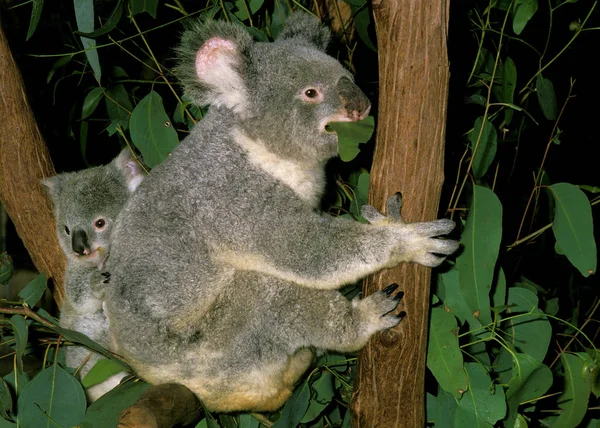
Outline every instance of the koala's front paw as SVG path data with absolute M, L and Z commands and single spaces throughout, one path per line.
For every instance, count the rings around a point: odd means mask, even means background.
M 387 200 L 387 216 L 383 215 L 373 207 L 368 205 L 363 206 L 361 213 L 363 217 L 371 223 L 377 225 L 389 225 L 394 231 L 395 238 L 399 245 L 393 252 L 393 262 L 415 262 L 432 268 L 442 263 L 445 257 L 455 252 L 460 244 L 456 241 L 437 237 L 450 233 L 455 228 L 455 223 L 448 219 L 441 219 L 429 222 L 413 223 L 405 223 L 401 215 L 402 199 L 401 193 L 397 193 Z
M 356 298 L 352 301 L 352 305 L 359 314 L 360 318 L 365 324 L 368 334 L 372 334 L 396 326 L 406 314 L 403 312 L 397 315 L 387 315 L 395 310 L 404 293 L 400 292 L 392 296 L 392 294 L 397 288 L 398 284 L 393 284 L 382 290 L 374 293 L 362 299 Z

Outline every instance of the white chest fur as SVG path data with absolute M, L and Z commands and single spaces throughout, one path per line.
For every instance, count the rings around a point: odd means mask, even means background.
M 252 164 L 260 168 L 273 177 L 282 182 L 291 189 L 302 199 L 316 206 L 319 202 L 324 188 L 324 173 L 322 165 L 308 165 L 281 158 L 267 149 L 262 141 L 251 139 L 238 130 L 233 130 L 233 136 L 235 140 L 248 154 L 249 159 Z

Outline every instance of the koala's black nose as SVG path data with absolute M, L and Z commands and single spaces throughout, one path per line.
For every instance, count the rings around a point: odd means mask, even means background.
M 74 252 L 80 255 L 86 255 L 90 254 L 90 251 L 86 233 L 82 230 L 74 230 L 72 236 L 72 248 Z
M 354 84 L 349 78 L 343 77 L 338 81 L 338 91 L 343 107 L 350 118 L 354 120 L 358 120 L 363 119 L 367 116 L 370 109 L 370 101 L 357 85 Z

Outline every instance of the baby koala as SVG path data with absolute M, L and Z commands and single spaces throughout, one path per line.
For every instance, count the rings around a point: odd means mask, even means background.
M 129 198 L 144 178 L 144 170 L 134 159 L 129 149 L 125 148 L 109 165 L 94 167 L 77 172 L 63 173 L 43 180 L 42 184 L 46 189 L 52 201 L 56 223 L 56 229 L 60 245 L 67 258 L 67 265 L 65 279 L 65 299 L 61 310 L 60 323 L 62 327 L 81 332 L 104 347 L 108 347 L 108 323 L 103 306 L 103 278 L 100 273 L 108 256 L 113 226 L 117 216 Z M 87 389 L 88 398 L 93 401 L 115 386 L 126 373 L 121 373 L 100 384 Z M 77 368 L 91 351 L 83 347 L 66 347 L 65 353 L 67 366 Z M 81 369 L 81 376 L 85 375 L 101 357 L 94 353 Z

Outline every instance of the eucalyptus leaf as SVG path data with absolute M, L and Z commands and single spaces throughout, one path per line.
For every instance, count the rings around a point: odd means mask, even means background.
M 471 326 L 475 319 L 467 304 L 460 288 L 458 271 L 454 264 L 452 268 L 445 272 L 438 274 L 438 294 L 444 305 L 444 309 L 448 311 L 458 318 L 461 324 L 468 321 Z
M 112 376 L 117 374 L 123 371 L 123 366 L 119 363 L 113 360 L 105 359 L 101 359 L 96 362 L 92 368 L 85 376 L 81 381 L 82 385 L 86 388 L 99 384 L 106 380 Z
M 95 17 L 94 12 L 94 0 L 74 0 L 74 8 L 78 31 L 85 33 L 90 33 L 94 31 L 94 21 Z M 85 37 L 80 37 L 83 46 L 85 50 L 85 54 L 98 82 L 101 80 L 101 70 L 98 53 L 96 49 L 96 40 Z
M 539 74 L 536 79 L 536 92 L 542 112 L 548 120 L 556 120 L 558 113 L 558 109 L 556 97 L 552 82 L 548 79 L 544 78 Z
M 235 0 L 236 9 L 235 16 L 239 19 L 243 21 L 249 19 L 249 17 L 253 15 L 263 6 L 264 0 Z M 250 16 L 248 13 L 249 10 Z
M 151 169 L 163 161 L 179 143 L 177 133 L 173 127 L 171 122 L 164 109 L 161 96 L 152 90 L 148 95 L 141 100 L 132 113 L 130 121 L 130 131 L 133 142 L 143 155 L 144 161 Z
M 10 322 L 12 326 L 14 334 L 15 342 L 16 362 L 17 368 L 21 373 L 23 370 L 23 365 L 22 358 L 25 352 L 27 346 L 28 338 L 28 329 L 27 324 L 23 316 L 16 314 L 11 317 Z
M 304 416 L 308 408 L 310 397 L 310 389 L 308 383 L 304 382 L 287 401 L 282 410 L 279 418 L 272 426 L 272 428 L 285 428 L 298 426 L 298 425 Z
M 32 307 L 36 305 L 42 297 L 47 287 L 47 281 L 46 274 L 43 272 L 38 275 L 38 276 L 28 283 L 29 284 L 18 293 L 19 297 L 24 300 L 22 301 L 30 307 Z
M 5 252 L 0 252 L 0 285 L 8 284 L 9 281 L 13 274 L 14 270 L 14 264 L 12 258 Z
M 555 202 L 555 216 L 552 224 L 552 228 L 558 244 L 568 259 L 581 273 L 585 277 L 595 273 L 597 264 L 597 249 L 593 232 L 593 221 L 591 207 L 589 201 L 582 190 L 569 183 L 558 183 L 549 187 Z
M 484 187 L 475 185 L 473 189 L 472 202 L 461 240 L 464 249 L 457 259 L 456 264 L 459 274 L 460 287 L 465 300 L 472 313 L 483 325 L 491 323 L 490 304 L 490 293 L 494 276 L 496 261 L 498 256 L 502 232 L 502 206 L 497 197 L 492 191 Z
M 33 4 L 29 27 L 26 38 L 28 41 L 34 33 L 36 29 L 40 19 L 44 3 L 44 0 L 32 0 L 32 4 Z
M 561 360 L 564 370 L 564 381 L 563 392 L 558 398 L 558 406 L 561 410 L 559 417 L 552 417 L 547 419 L 551 426 L 558 427 L 577 427 L 586 415 L 588 410 L 588 404 L 591 391 L 591 385 L 589 373 L 584 370 L 584 360 L 577 355 L 562 353 Z
M 355 14 L 354 19 L 354 25 L 358 34 L 360 38 L 367 47 L 373 51 L 377 53 L 377 49 L 371 39 L 369 33 L 369 27 L 371 24 L 371 20 L 369 10 L 367 7 L 361 9 Z
M 129 96 L 125 88 L 121 83 L 108 88 L 105 92 L 105 99 L 107 111 L 110 119 L 117 122 L 115 124 L 120 125 L 123 130 L 128 130 L 129 117 L 133 109 Z
M 513 10 L 513 30 L 515 34 L 519 35 L 536 12 L 538 8 L 538 0 L 515 0 Z
M 497 132 L 495 127 L 487 120 L 484 122 L 482 117 L 478 117 L 475 121 L 474 128 L 469 137 L 473 154 L 473 162 L 472 167 L 475 178 L 479 179 L 485 174 L 495 157 L 497 149 Z
M 104 92 L 103 88 L 99 87 L 95 87 L 87 94 L 83 102 L 81 119 L 84 119 L 88 117 L 94 112 L 97 107 L 103 96 Z
M 58 365 L 54 364 L 38 373 L 24 388 L 18 401 L 18 420 L 20 425 L 24 427 L 44 427 L 53 428 L 57 426 L 70 427 L 76 426 L 81 423 L 85 415 L 86 405 L 86 397 L 82 386 L 77 380 Z
M 331 402 L 335 392 L 332 372 L 324 371 L 321 375 L 311 386 L 314 391 L 314 395 L 310 401 L 309 406 L 305 414 L 300 423 L 309 423 L 316 419 Z
M 439 387 L 437 397 L 427 393 L 427 421 L 429 422 L 433 421 L 435 424 L 435 428 L 454 428 L 454 421 L 457 404 L 456 399 L 449 393 L 440 388 Z
M 158 0 L 129 0 L 130 7 L 132 16 L 143 12 L 147 12 L 152 18 L 156 18 L 157 9 L 158 5 Z
M 124 0 L 117 0 L 117 3 L 111 14 L 105 22 L 100 28 L 92 32 L 86 33 L 80 31 L 74 32 L 77 34 L 89 38 L 95 38 L 106 34 L 113 30 L 116 26 L 120 20 L 122 16 L 124 7 Z
M 239 428 L 259 428 L 259 424 L 258 420 L 251 415 L 249 414 L 240 414 L 238 418 L 239 422 Z
M 508 312 L 512 315 L 523 313 L 523 315 L 506 321 L 506 324 L 511 334 L 506 340 L 513 345 L 515 349 L 539 361 L 543 361 L 546 355 L 550 342 L 552 334 L 552 328 L 550 323 L 538 307 L 538 297 L 531 291 L 521 287 L 509 287 L 507 304 L 511 306 Z
M 505 416 L 506 412 L 506 404 L 504 390 L 500 385 L 494 384 L 484 367 L 476 363 L 468 363 L 464 365 L 468 375 L 469 383 L 469 387 L 462 398 L 458 403 L 458 407 L 464 412 L 457 411 L 460 423 L 455 418 L 456 426 L 471 427 L 493 425 Z M 465 413 L 469 415 L 469 419 Z
M 338 137 L 338 149 L 340 157 L 343 161 L 348 162 L 354 159 L 360 151 L 359 145 L 370 140 L 374 130 L 374 116 L 369 116 L 366 118 L 357 122 L 333 122 L 328 124 L 336 133 Z
M 102 396 L 97 400 L 91 404 L 87 410 L 84 420 L 81 424 L 81 428 L 95 428 L 116 427 L 121 413 L 124 409 L 134 404 L 140 397 L 151 385 L 147 383 L 138 381 L 129 381 L 121 384 Z
M 509 57 L 507 57 L 504 64 L 502 78 L 502 97 L 501 102 L 512 105 L 514 100 L 514 93 L 516 85 L 517 75 L 517 70 L 514 61 Z M 504 113 L 504 120 L 507 126 L 512 122 L 513 112 L 512 108 L 505 108 Z
M 467 388 L 467 379 L 463 367 L 463 359 L 458 342 L 458 327 L 454 316 L 440 308 L 432 308 L 429 335 L 429 343 L 427 355 L 427 366 L 434 376 L 442 389 L 450 393 L 458 400 Z
M 0 379 L 0 418 L 7 419 L 11 419 L 10 415 L 13 411 L 13 404 L 12 395 L 8 385 L 3 379 Z

